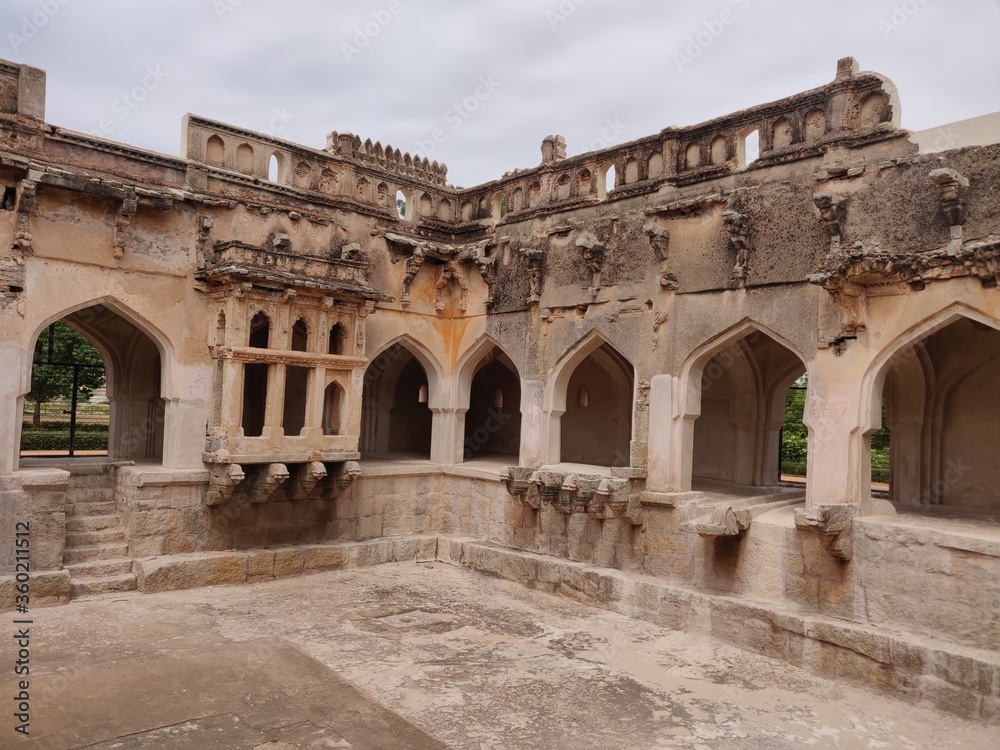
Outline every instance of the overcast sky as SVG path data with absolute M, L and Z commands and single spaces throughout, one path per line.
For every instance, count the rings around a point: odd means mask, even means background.
M 570 155 L 652 134 L 669 125 L 689 125 L 831 82 L 838 58 L 854 55 L 863 69 L 887 74 L 900 89 L 903 127 L 916 130 L 1000 110 L 1000 0 L 578 0 L 344 0 L 3 0 L 0 9 L 0 57 L 44 68 L 48 74 L 47 122 L 170 154 L 179 154 L 182 115 L 191 112 L 322 149 L 329 130 L 348 131 L 447 163 L 450 183 L 469 187 L 539 163 L 541 139 L 550 132 L 565 135 Z

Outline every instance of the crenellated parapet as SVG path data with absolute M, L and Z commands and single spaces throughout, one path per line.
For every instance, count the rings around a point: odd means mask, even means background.
M 326 151 L 330 153 L 396 174 L 442 186 L 446 184 L 448 167 L 435 161 L 431 161 L 418 155 L 415 156 L 388 145 L 383 147 L 379 140 L 373 143 L 370 138 L 362 142 L 359 136 L 349 133 L 339 133 L 335 131 L 328 135 Z

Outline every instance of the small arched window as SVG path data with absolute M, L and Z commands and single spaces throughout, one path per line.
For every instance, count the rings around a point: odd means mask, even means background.
M 426 384 L 420 386 L 418 393 L 418 403 L 426 404 L 428 401 L 428 388 Z
M 335 355 L 339 355 L 344 354 L 344 328 L 342 324 L 338 323 L 332 326 L 329 333 L 328 354 Z
M 493 403 L 493 407 L 497 409 L 502 409 L 504 405 L 504 397 L 503 390 L 499 387 L 494 391 Z
M 308 329 L 306 323 L 300 318 L 293 326 L 292 330 L 291 347 L 292 351 L 306 352 L 308 349 Z
M 581 408 L 589 408 L 589 391 L 585 385 L 581 385 L 578 391 L 577 398 L 577 406 Z
M 253 348 L 258 348 L 267 349 L 269 345 L 270 320 L 264 312 L 258 312 L 251 320 L 248 345 Z

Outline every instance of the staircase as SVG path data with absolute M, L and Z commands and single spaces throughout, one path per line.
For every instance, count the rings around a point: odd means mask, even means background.
M 120 517 L 114 502 L 111 465 L 94 463 L 68 467 L 71 474 L 66 495 L 66 544 L 64 554 L 64 564 L 71 577 L 71 598 L 100 593 L 136 590 L 136 582 Z

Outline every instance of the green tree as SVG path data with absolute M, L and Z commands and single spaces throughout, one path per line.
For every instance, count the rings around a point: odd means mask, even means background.
M 80 396 L 85 400 L 106 383 L 106 376 L 103 359 L 97 349 L 81 335 L 64 324 L 57 322 L 43 332 L 36 343 L 33 360 L 31 390 L 26 398 L 34 402 L 33 427 L 38 428 L 41 422 L 41 409 L 43 404 L 58 398 L 71 398 L 73 389 L 73 368 L 60 365 L 73 364 L 88 365 L 79 369 L 78 385 Z

